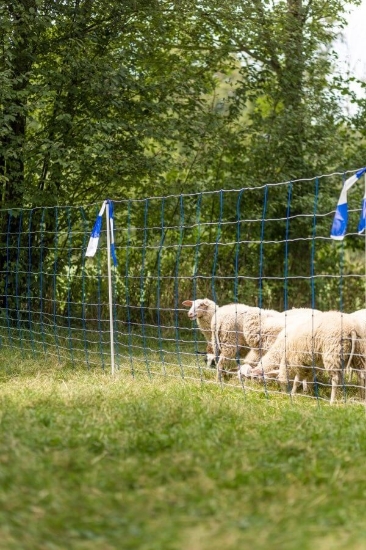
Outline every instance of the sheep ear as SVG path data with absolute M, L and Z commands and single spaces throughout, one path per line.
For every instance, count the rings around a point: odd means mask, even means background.
M 204 305 L 209 306 L 210 304 L 210 300 L 206 298 L 203 300 Z
M 182 305 L 186 307 L 191 307 L 193 305 L 193 301 L 189 300 L 186 300 L 182 302 Z

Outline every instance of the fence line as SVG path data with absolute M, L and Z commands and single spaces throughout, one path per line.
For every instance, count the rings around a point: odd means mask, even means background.
M 43 207 L 0 211 L 0 334 L 2 351 L 18 349 L 25 354 L 48 355 L 62 362 L 90 368 L 110 368 L 110 323 L 112 323 L 115 349 L 113 355 L 117 369 L 126 370 L 134 376 L 143 373 L 150 375 L 176 376 L 210 382 L 215 380 L 215 371 L 206 366 L 200 353 L 206 350 L 205 337 L 187 317 L 187 310 L 181 306 L 184 300 L 208 297 L 221 305 L 233 302 L 283 311 L 295 307 L 308 307 L 323 310 L 340 310 L 348 313 L 365 307 L 365 237 L 355 233 L 363 194 L 362 186 L 356 187 L 350 195 L 349 231 L 344 242 L 333 242 L 329 234 L 339 193 L 346 173 L 334 173 L 313 178 L 253 187 L 121 200 L 115 200 L 115 245 L 119 263 L 111 272 L 112 303 L 108 296 L 106 228 L 102 228 L 99 246 L 95 258 L 85 258 L 90 232 L 101 205 Z M 247 390 L 264 391 L 259 383 L 241 382 L 234 376 L 226 383 Z M 320 396 L 328 397 L 328 382 L 318 382 L 325 386 Z M 270 393 L 280 391 L 273 382 L 265 390 Z M 355 384 L 349 384 L 347 397 L 353 398 Z

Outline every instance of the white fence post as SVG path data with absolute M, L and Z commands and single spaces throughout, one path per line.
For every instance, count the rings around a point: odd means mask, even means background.
M 109 204 L 109 200 L 106 203 L 106 214 L 107 236 L 107 252 L 108 274 L 108 282 L 109 304 L 110 332 L 110 344 L 111 366 L 111 373 L 112 377 L 115 373 L 114 354 L 114 334 L 113 311 L 112 286 L 111 261 L 111 254 L 110 250 L 111 240 L 110 230 L 111 232 L 110 224 L 109 211 L 110 207 Z

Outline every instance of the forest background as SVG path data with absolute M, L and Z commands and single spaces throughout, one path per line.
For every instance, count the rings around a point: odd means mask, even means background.
M 105 198 L 130 199 L 170 195 L 177 196 L 164 204 L 164 223 L 171 228 L 182 226 L 182 204 L 179 194 L 263 186 L 271 182 L 287 181 L 364 167 L 366 155 L 366 83 L 344 69 L 333 46 L 345 27 L 347 11 L 360 2 L 305 0 L 268 1 L 264 0 L 139 1 L 81 0 L 14 0 L 0 3 L 0 182 L 1 230 L 0 271 L 6 275 L 1 282 L 2 306 L 10 310 L 12 302 L 3 296 L 38 296 L 41 280 L 43 308 L 51 310 L 55 270 L 55 226 L 60 237 L 57 246 L 57 277 L 67 283 L 53 298 L 76 304 L 82 284 L 79 269 L 93 269 L 70 257 L 70 226 L 74 231 L 73 251 L 81 247 L 84 237 L 78 237 L 74 227 L 81 213 L 57 208 L 99 203 Z M 116 227 L 128 224 L 129 232 L 116 238 L 120 265 L 124 266 L 114 288 L 118 296 L 137 295 L 140 305 L 156 305 L 157 291 L 159 304 L 173 304 L 171 280 L 156 287 L 156 267 L 173 278 L 178 260 L 180 273 L 192 274 L 192 252 L 182 250 L 182 243 L 197 243 L 197 233 L 180 230 L 180 249 L 148 249 L 141 260 L 139 249 L 147 235 L 133 229 L 146 226 L 162 226 L 161 207 L 148 210 L 146 205 L 131 209 L 128 202 L 116 209 Z M 310 240 L 312 227 L 300 221 L 291 228 L 290 238 L 299 241 L 288 253 L 287 269 L 292 276 L 307 275 L 315 259 L 317 271 L 327 273 L 333 268 L 328 242 L 320 243 L 314 260 Z M 223 247 L 215 265 L 215 276 L 228 274 L 228 264 L 242 276 L 254 277 L 239 297 L 250 301 L 258 284 L 259 229 L 250 233 L 255 242 L 233 267 L 233 247 Z M 201 213 L 201 240 L 216 240 L 212 232 L 219 219 L 220 204 L 215 193 L 207 198 Z M 364 270 L 364 239 L 350 238 L 346 244 L 344 273 Z M 314 187 L 298 183 L 290 207 L 297 216 L 314 210 Z M 317 288 L 317 308 L 335 307 L 334 299 L 339 293 L 338 281 L 323 280 Z M 283 246 L 268 248 L 261 277 L 283 273 Z M 324 184 L 318 207 L 326 213 L 334 209 L 342 181 Z M 286 209 L 287 189 L 272 195 L 266 217 L 281 220 Z M 344 293 L 345 305 L 354 308 L 363 304 L 363 282 L 357 278 Z M 270 281 L 261 288 L 265 304 L 283 308 L 283 290 Z M 260 219 L 263 211 L 263 195 L 248 193 L 241 208 Z M 310 305 L 309 283 L 300 280 L 291 288 L 298 305 Z M 266 232 L 266 239 L 284 241 L 289 228 L 280 221 Z M 203 250 L 195 260 L 195 274 L 212 274 Z M 237 220 L 237 202 L 225 202 L 227 219 Z M 237 226 L 226 228 L 219 237 L 236 242 Z M 318 233 L 329 236 L 329 219 L 316 221 Z M 237 298 L 224 279 L 219 284 L 228 301 Z M 191 217 L 196 218 L 197 205 L 185 200 L 185 222 L 191 205 Z M 179 288 L 189 298 L 192 283 L 188 278 Z M 198 291 L 208 294 L 212 284 L 206 277 Z M 347 295 L 359 296 L 359 304 L 347 303 Z M 20 220 L 20 209 L 34 209 Z M 164 233 L 164 245 L 169 243 L 169 230 Z M 124 275 L 132 275 L 127 290 Z M 70 261 L 80 268 L 70 269 Z M 161 243 L 161 233 L 154 237 Z

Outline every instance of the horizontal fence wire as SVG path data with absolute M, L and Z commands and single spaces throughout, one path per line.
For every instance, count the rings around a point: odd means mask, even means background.
M 361 182 L 351 193 L 348 232 L 344 240 L 336 243 L 329 236 L 338 197 L 346 175 L 339 173 L 310 179 L 244 188 L 114 201 L 114 235 L 118 266 L 112 266 L 114 358 L 117 369 L 135 375 L 175 377 L 216 384 L 217 374 L 206 357 L 207 350 L 219 359 L 218 351 L 210 349 L 209 339 L 188 316 L 184 301 L 208 298 L 220 306 L 232 303 L 285 312 L 297 308 L 351 313 L 365 308 L 365 236 L 356 233 L 364 187 Z M 90 234 L 101 204 L 0 211 L 0 265 L 1 279 L 0 328 L 1 348 L 4 354 L 17 350 L 25 356 L 53 358 L 62 364 L 91 369 L 108 369 L 111 364 L 106 224 L 104 219 L 97 253 L 92 259 L 85 256 Z M 295 376 L 290 373 L 285 391 L 276 378 L 240 376 L 239 367 L 245 363 L 245 353 L 238 355 L 239 344 L 236 340 L 229 375 L 220 377 L 219 383 L 243 390 L 263 392 L 268 395 L 292 390 Z M 343 400 L 356 400 L 364 397 L 364 358 L 360 347 L 352 351 L 359 359 L 356 368 L 346 370 L 351 336 L 341 336 L 345 343 L 339 349 L 340 360 L 338 388 Z M 314 398 L 330 399 L 333 373 L 325 371 L 323 354 L 319 359 L 313 342 L 313 375 L 305 383 L 299 382 L 299 392 Z M 235 338 L 239 338 L 241 329 L 235 328 Z

